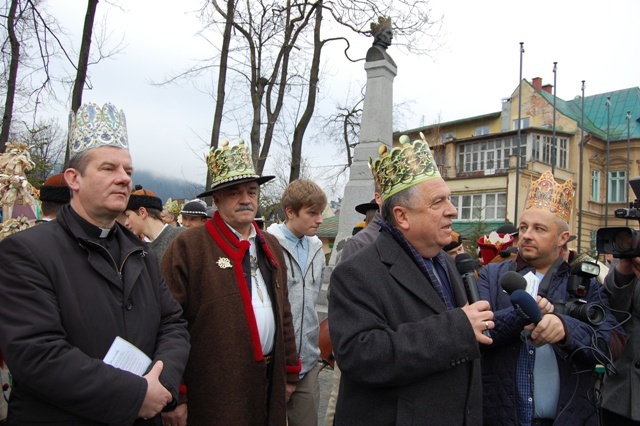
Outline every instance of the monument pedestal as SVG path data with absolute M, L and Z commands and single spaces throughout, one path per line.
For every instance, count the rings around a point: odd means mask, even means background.
M 369 164 L 369 158 L 378 158 L 378 149 L 381 143 L 391 147 L 393 131 L 392 127 L 393 113 L 393 81 L 397 73 L 397 68 L 385 59 L 365 63 L 365 70 L 367 74 L 367 80 L 360 134 L 360 140 L 354 151 L 353 163 L 350 168 L 350 174 L 341 205 L 339 228 L 330 259 L 329 264 L 334 266 L 340 257 L 343 246 L 347 239 L 351 237 L 354 226 L 364 218 L 354 210 L 356 205 L 370 202 L 374 194 L 374 184 Z

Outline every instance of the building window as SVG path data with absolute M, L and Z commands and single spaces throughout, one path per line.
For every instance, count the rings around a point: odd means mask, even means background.
M 462 221 L 483 220 L 503 220 L 506 216 L 506 193 L 488 193 L 486 194 L 456 195 L 451 197 L 451 201 L 458 211 L 457 219 Z
M 600 200 L 600 170 L 592 170 L 591 177 L 591 200 L 595 202 L 599 202 Z
M 626 201 L 626 171 L 613 171 L 609 172 L 609 176 L 608 183 L 609 187 L 608 189 L 609 199 L 608 201 L 612 203 L 620 203 Z
M 482 171 L 486 175 L 494 174 L 498 171 L 503 171 L 508 169 L 509 165 L 509 156 L 517 154 L 517 136 L 512 137 L 502 138 L 492 140 L 459 144 L 457 147 L 458 160 L 457 169 L 460 173 L 465 173 Z M 521 146 L 521 153 L 526 152 L 524 146 Z M 524 163 L 524 158 L 522 158 L 521 165 Z
M 521 118 L 520 122 L 521 124 L 521 129 L 528 128 L 530 127 L 530 118 L 528 117 L 524 118 Z M 513 130 L 517 130 L 518 128 L 518 119 L 514 119 L 513 122 Z
M 476 128 L 475 131 L 475 136 L 488 135 L 489 133 L 489 127 L 488 125 L 486 126 L 481 126 Z
M 536 160 L 551 165 L 553 154 L 553 137 L 549 135 L 534 134 L 533 136 L 532 149 L 532 160 Z M 568 165 L 568 138 L 562 137 L 556 137 L 557 142 L 556 149 L 555 167 L 557 167 L 566 169 Z

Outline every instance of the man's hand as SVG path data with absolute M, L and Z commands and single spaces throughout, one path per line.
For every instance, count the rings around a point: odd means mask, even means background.
M 495 323 L 493 321 L 494 314 L 490 309 L 489 301 L 481 300 L 470 305 L 468 304 L 461 308 L 468 318 L 473 329 L 478 343 L 487 344 L 491 344 L 493 340 L 489 337 L 484 335 L 483 331 L 491 329 L 495 327 Z
M 636 278 L 640 278 L 640 257 L 637 257 L 629 259 L 623 258 L 619 259 L 619 261 L 615 267 L 617 272 L 623 275 L 628 275 L 635 274 Z
M 541 346 L 547 343 L 551 344 L 559 342 L 565 338 L 565 332 L 563 323 L 558 316 L 551 314 L 545 314 L 535 327 L 531 333 L 531 341 L 536 346 Z
M 286 402 L 288 402 L 292 394 L 295 392 L 296 388 L 296 384 L 292 384 L 288 383 L 286 385 Z
M 162 422 L 163 426 L 187 426 L 187 403 L 183 403 L 176 406 L 175 410 L 170 412 L 162 413 Z
M 144 418 L 151 418 L 157 415 L 172 399 L 170 392 L 160 383 L 159 378 L 163 368 L 163 362 L 159 360 L 144 377 L 147 381 L 147 389 L 144 401 L 139 411 L 138 416 Z
M 537 303 L 542 315 L 549 314 L 554 312 L 554 305 L 547 299 L 543 297 L 538 295 L 536 298 Z

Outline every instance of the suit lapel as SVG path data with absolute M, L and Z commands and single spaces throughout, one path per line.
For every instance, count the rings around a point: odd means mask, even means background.
M 446 306 L 430 283 L 415 263 L 393 237 L 386 232 L 382 232 L 375 243 L 380 255 L 380 260 L 389 266 L 389 273 L 398 283 L 398 284 L 417 297 L 437 313 L 446 312 Z

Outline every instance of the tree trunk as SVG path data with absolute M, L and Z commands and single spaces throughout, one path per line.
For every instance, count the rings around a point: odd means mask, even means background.
M 0 133 L 0 153 L 6 152 L 6 142 L 8 142 L 14 104 L 15 95 L 20 54 L 20 44 L 15 33 L 15 24 L 16 12 L 19 0 L 12 0 L 7 19 L 7 27 L 11 48 L 11 56 L 9 73 L 9 77 L 7 83 L 7 90 L 4 112 L 2 120 L 2 129 Z
M 317 95 L 320 69 L 320 59 L 323 42 L 320 40 L 320 36 L 322 21 L 322 15 L 323 7 L 322 0 L 316 3 L 314 34 L 314 49 L 310 72 L 308 92 L 306 108 L 294 130 L 292 145 L 291 167 L 289 181 L 292 182 L 300 177 L 301 167 L 301 156 L 302 144 L 305 132 L 313 115 L 315 107 Z
M 224 105 L 227 69 L 228 56 L 235 11 L 235 4 L 234 0 L 227 0 L 226 20 L 224 29 L 220 60 L 217 92 L 216 105 L 212 129 L 210 144 L 210 148 L 214 149 L 218 147 Z M 212 177 L 207 166 L 206 190 L 210 189 L 212 181 Z
M 88 0 L 88 5 L 84 23 L 83 32 L 79 55 L 76 77 L 73 88 L 71 109 L 75 115 L 82 103 L 82 96 L 87 74 L 94 21 L 97 5 L 99 0 Z M 65 154 L 64 169 L 68 165 L 70 153 L 69 140 L 68 139 Z

